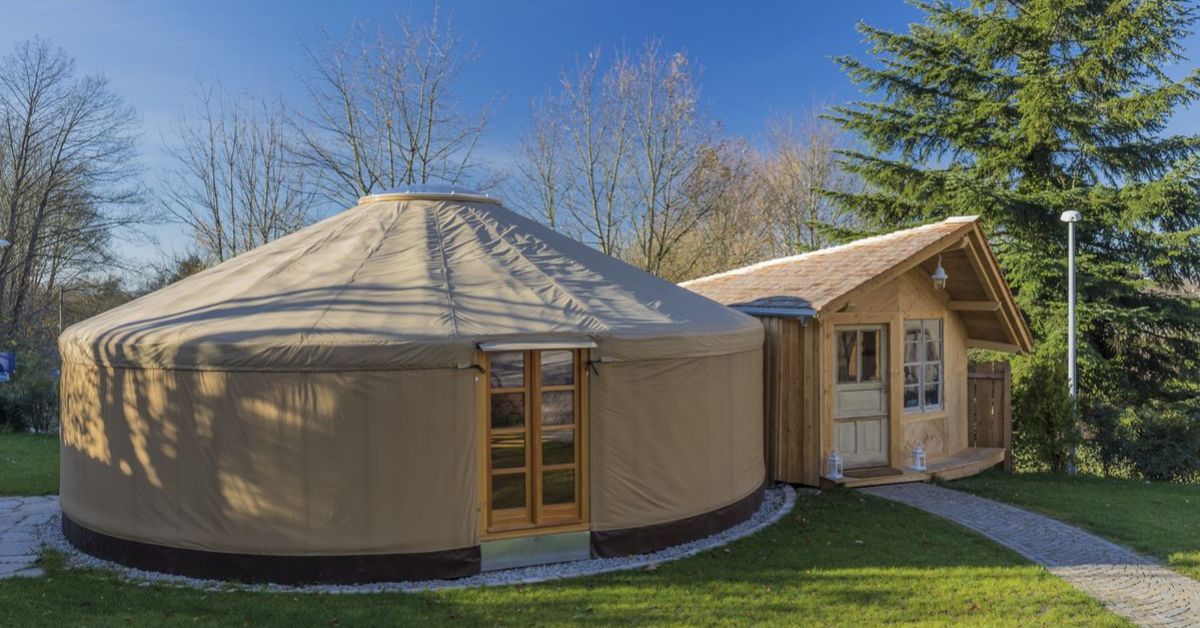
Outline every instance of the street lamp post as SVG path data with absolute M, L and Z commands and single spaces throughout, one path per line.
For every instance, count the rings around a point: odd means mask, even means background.
M 1077 430 L 1076 419 L 1076 408 L 1078 393 L 1077 366 L 1076 305 L 1075 266 L 1075 223 L 1081 221 L 1081 214 L 1077 211 L 1067 211 L 1062 213 L 1060 219 L 1067 224 L 1068 228 L 1068 374 L 1069 394 L 1072 406 L 1072 428 Z M 1067 468 L 1068 474 L 1073 475 L 1077 474 L 1077 455 L 1076 446 L 1073 441 L 1069 450 Z

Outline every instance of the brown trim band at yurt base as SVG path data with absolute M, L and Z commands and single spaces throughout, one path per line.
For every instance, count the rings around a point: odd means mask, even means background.
M 162 546 L 117 538 L 96 532 L 78 524 L 64 514 L 62 521 L 63 534 L 73 546 L 90 555 L 133 568 L 201 579 L 292 585 L 315 583 L 338 584 L 360 584 L 374 582 L 394 582 L 462 578 L 480 573 L 480 552 L 478 546 L 459 549 L 420 553 L 334 556 L 272 556 L 210 552 Z
M 573 458 L 587 484 L 574 498 L 588 500 L 569 532 L 591 534 L 598 553 L 651 550 L 744 521 L 760 498 L 764 479 L 762 403 L 762 326 L 754 319 L 625 264 L 476 195 L 389 195 L 363 198 L 361 205 L 76 325 L 61 334 L 61 501 L 68 538 L 86 552 L 127 564 L 184 575 L 251 580 L 347 582 L 458 577 L 480 571 L 480 546 L 499 539 L 556 532 L 535 527 L 494 532 L 480 519 L 491 485 L 481 483 L 496 442 L 488 442 L 486 346 L 579 347 L 590 368 L 582 369 L 586 433 L 572 436 Z M 529 477 L 537 478 L 543 445 L 525 442 Z M 521 496 L 533 510 L 542 498 L 535 478 Z

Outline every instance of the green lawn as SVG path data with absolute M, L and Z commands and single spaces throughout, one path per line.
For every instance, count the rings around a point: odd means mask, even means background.
M 1086 476 L 1071 477 L 1053 474 L 1008 474 L 990 472 L 978 476 L 948 483 L 948 487 L 1015 504 L 1079 526 L 1099 535 L 1137 550 L 1160 558 L 1177 571 L 1200 580 L 1200 484 L 1176 484 Z
M 59 448 L 57 436 L 51 435 L 20 433 L 0 433 L 0 496 L 17 496 L 57 494 L 59 479 Z
M 535 585 L 411 594 L 325 595 L 237 591 L 209 592 L 166 586 L 143 586 L 120 581 L 108 572 L 62 569 L 59 555 L 47 554 L 45 578 L 0 580 L 0 626 L 202 626 L 259 625 L 275 626 L 412 624 L 515 625 L 614 624 L 627 625 L 872 625 L 883 624 L 922 625 L 1128 625 L 1099 604 L 1015 554 L 957 526 L 902 505 L 850 492 L 835 492 L 816 497 L 800 497 L 795 511 L 774 527 L 722 549 L 648 570 Z M 0 459 L 6 461 L 0 492 L 37 494 L 55 491 L 57 480 L 57 447 L 54 438 L 0 433 Z
M 126 584 L 103 572 L 60 569 L 51 554 L 46 578 L 0 581 L 0 625 L 91 625 L 129 627 L 183 624 L 196 626 L 269 625 L 463 624 L 467 625 L 660 624 L 689 625 L 740 624 L 805 625 L 947 625 L 965 622 L 977 625 L 1125 625 L 1122 620 L 1040 568 L 966 530 L 901 505 L 852 493 L 834 493 L 800 499 L 796 510 L 777 526 L 725 548 L 650 570 L 535 585 L 416 594 L 326 595 L 247 592 L 204 592 L 190 589 Z

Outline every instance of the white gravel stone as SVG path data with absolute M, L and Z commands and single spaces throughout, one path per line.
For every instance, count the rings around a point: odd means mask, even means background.
M 62 534 L 59 514 L 37 528 L 39 541 L 43 546 L 65 553 L 70 567 L 107 569 L 141 586 L 157 583 L 196 588 L 208 591 L 266 591 L 347 594 L 426 591 L 431 590 L 538 583 L 568 578 L 644 568 L 692 556 L 751 535 L 778 521 L 794 508 L 796 493 L 790 485 L 778 485 L 767 490 L 762 505 L 747 521 L 711 536 L 651 553 L 617 558 L 601 558 L 491 572 L 454 580 L 373 583 L 357 585 L 320 585 L 290 586 L 270 584 L 242 584 L 213 580 L 204 580 L 129 568 L 82 553 L 73 547 Z

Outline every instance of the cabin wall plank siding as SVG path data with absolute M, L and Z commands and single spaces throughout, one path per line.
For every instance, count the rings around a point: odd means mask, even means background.
M 767 467 L 773 479 L 786 482 L 813 485 L 819 484 L 820 460 L 819 405 L 815 394 L 818 363 L 815 322 L 804 327 L 798 319 L 762 317 L 765 333 L 764 360 L 764 426 Z

